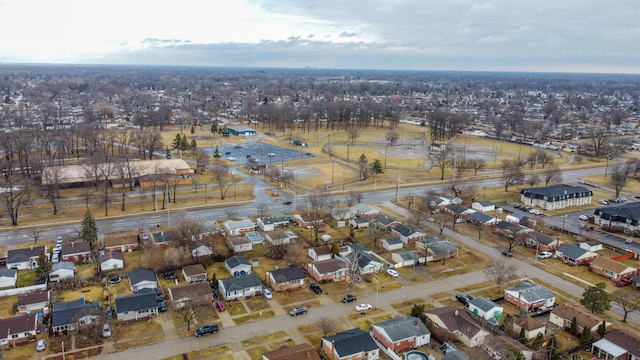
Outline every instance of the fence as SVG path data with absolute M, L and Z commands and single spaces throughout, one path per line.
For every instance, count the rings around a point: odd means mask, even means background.
M 10 296 L 15 295 L 21 295 L 33 292 L 47 290 L 47 285 L 46 283 L 44 284 L 35 285 L 23 287 L 10 289 L 0 290 L 0 297 Z

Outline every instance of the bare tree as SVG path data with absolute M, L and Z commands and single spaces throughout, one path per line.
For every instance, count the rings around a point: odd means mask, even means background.
M 31 232 L 30 232 L 34 240 L 34 244 L 38 244 L 37 243 L 43 231 L 42 229 L 38 227 L 35 227 L 31 229 Z
M 593 156 L 600 157 L 598 156 L 608 155 L 610 152 L 609 144 L 610 136 L 605 128 L 595 126 L 587 127 L 587 131 L 590 143 L 593 150 Z
M 199 170 L 201 174 L 204 173 L 205 168 L 209 165 L 209 161 L 211 157 L 209 153 L 201 149 L 193 149 L 193 156 L 196 162 L 196 168 Z
M 466 161 L 470 162 L 469 163 L 469 168 L 473 170 L 474 170 L 474 175 L 477 175 L 478 171 L 481 171 L 485 169 L 486 165 L 485 160 L 479 159 L 471 159 Z
M 321 316 L 317 318 L 316 322 L 323 333 L 323 336 L 326 337 L 328 333 L 329 333 L 338 327 L 339 327 L 339 322 L 338 322 L 334 319 L 328 316 Z
M 28 192 L 28 187 L 26 183 L 18 184 L 15 182 L 12 175 L 7 174 L 4 176 L 5 180 L 4 191 L 0 192 L 0 196 L 3 200 L 5 204 L 5 208 L 8 210 L 10 217 L 12 226 L 18 226 L 18 216 L 20 207 L 27 198 Z
M 640 308 L 640 298 L 637 294 L 637 291 L 629 289 L 620 289 L 614 291 L 611 295 L 611 300 L 620 306 L 624 313 L 623 317 L 622 322 L 626 322 L 628 314 L 635 312 Z
M 437 152 L 436 157 L 437 162 L 440 169 L 441 175 L 441 179 L 439 180 L 444 180 L 444 173 L 447 166 L 451 163 L 451 159 L 450 158 L 451 152 L 449 148 L 445 145 L 441 146 L 441 151 Z
M 176 241 L 179 245 L 192 249 L 198 238 L 198 236 L 204 232 L 204 224 L 200 221 L 188 219 L 185 212 L 180 212 L 174 216 L 176 220 L 172 222 L 172 226 L 170 230 L 170 237 Z
M 628 176 L 627 169 L 624 165 L 617 165 L 612 167 L 609 180 L 609 184 L 614 188 L 615 192 L 615 197 L 619 197 L 621 191 L 626 185 L 628 180 Z
M 438 214 L 435 216 L 434 223 L 439 230 L 439 235 L 442 235 L 444 229 L 448 227 L 446 219 L 446 217 L 441 214 Z
M 532 187 L 539 182 L 540 182 L 540 178 L 538 174 L 532 174 L 528 176 L 527 176 L 525 180 L 526 183 L 531 187 Z
M 286 248 L 286 253 L 284 258 L 289 264 L 299 265 L 303 263 L 307 255 L 307 253 L 303 245 L 299 243 L 291 243 Z
M 216 159 L 212 166 L 213 177 L 219 189 L 220 195 L 220 199 L 224 199 L 228 190 L 231 186 L 233 184 L 233 180 L 228 166 L 223 160 Z
M 44 169 L 42 175 L 43 177 L 42 182 L 47 185 L 47 196 L 52 205 L 53 215 L 57 215 L 58 211 L 57 204 L 57 200 L 60 196 L 60 185 L 63 180 L 64 175 L 61 167 L 57 166 L 51 166 Z
M 399 136 L 398 132 L 392 129 L 388 131 L 386 135 L 386 140 L 388 145 L 392 146 L 396 145 L 399 138 Z
M 308 195 L 305 202 L 310 216 L 311 216 L 313 225 L 314 238 L 317 243 L 318 237 L 320 226 L 323 222 L 328 210 L 329 206 L 329 197 L 327 192 L 320 190 L 322 191 L 317 191 Z
M 263 203 L 261 203 L 257 205 L 256 204 L 256 208 L 259 212 L 261 217 L 264 217 L 265 213 L 267 213 L 269 209 L 268 205 Z
M 164 250 L 164 268 L 170 268 L 172 269 L 189 263 L 192 259 L 190 251 L 187 247 L 179 246 L 181 247 L 170 247 Z
M 236 216 L 237 214 L 237 210 L 230 208 L 225 208 L 225 211 L 224 211 L 227 217 L 227 219 L 230 219 Z
M 348 207 L 350 207 L 356 204 L 358 204 L 362 202 L 364 198 L 364 194 L 358 191 L 352 191 L 354 190 L 350 191 L 346 198 L 346 202 L 345 202 Z
M 524 175 L 522 171 L 520 161 L 515 160 L 506 159 L 502 161 L 502 176 L 503 184 L 505 187 L 505 192 L 507 192 L 509 186 L 522 184 L 524 179 Z
M 175 309 L 180 315 L 181 319 L 186 323 L 187 327 L 187 331 L 190 331 L 190 327 L 191 323 L 197 318 L 196 309 L 199 305 L 201 305 L 198 301 L 194 300 L 189 300 L 184 302 L 182 307 Z
M 517 268 L 516 266 L 512 264 L 508 265 L 502 261 L 493 261 L 488 267 L 483 270 L 486 276 L 496 284 L 499 290 L 500 290 L 502 286 L 508 282 L 513 278 Z

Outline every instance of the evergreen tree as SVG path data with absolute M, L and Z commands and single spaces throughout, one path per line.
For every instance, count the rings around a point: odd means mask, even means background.
M 80 235 L 80 238 L 85 241 L 89 242 L 91 249 L 95 241 L 97 241 L 98 236 L 97 235 L 97 228 L 95 220 L 93 216 L 90 211 L 87 211 L 83 219 L 82 223 L 82 227 Z
M 592 337 L 591 330 L 591 328 L 587 326 L 585 326 L 580 337 L 580 340 L 581 344 L 586 344 L 590 342 Z
M 172 142 L 171 148 L 174 150 L 178 150 L 181 148 L 182 144 L 182 135 L 179 133 L 177 133 Z
M 196 139 L 193 139 L 191 140 L 190 149 L 195 149 L 193 150 L 197 149 L 197 144 Z
M 605 336 L 606 332 L 607 329 L 605 320 L 603 320 L 603 321 L 599 326 L 597 331 L 601 338 Z
M 581 304 L 592 311 L 592 313 L 602 314 L 603 313 L 611 308 L 610 302 L 611 300 L 609 294 L 606 290 L 606 283 L 599 283 L 594 286 L 589 287 L 588 289 L 584 291 L 582 299 L 580 301 Z
M 410 316 L 420 319 L 423 323 L 426 321 L 426 315 L 424 314 L 425 310 L 425 305 L 423 304 L 416 304 L 412 307 L 411 311 Z
M 575 335 L 577 334 L 578 326 L 577 322 L 577 318 L 574 316 L 572 319 L 570 328 L 569 332 L 573 335 Z
M 217 125 L 214 123 L 212 123 L 211 126 L 211 133 L 216 133 L 217 131 Z
M 339 254 L 339 246 L 335 241 L 331 246 L 331 250 L 332 254 L 336 255 Z
M 171 157 L 171 151 L 167 146 L 166 151 L 166 157 L 167 159 L 171 159 L 172 155 Z
M 43 251 L 41 251 L 38 257 L 37 262 L 38 266 L 35 270 L 36 278 L 42 280 L 40 279 L 45 279 L 49 276 L 48 275 L 52 268 L 52 264 L 47 254 Z
M 213 154 L 214 159 L 217 159 L 221 158 L 220 151 L 219 153 L 219 148 L 217 145 Z
M 524 327 L 521 327 L 520 332 L 518 336 L 518 341 L 523 344 L 526 344 L 527 340 L 526 338 L 525 331 Z
M 544 336 L 541 334 L 543 333 L 538 333 L 533 341 L 531 346 L 533 350 L 537 350 L 536 351 L 541 349 L 544 342 Z
M 193 125 L 192 126 L 190 132 L 192 134 L 196 133 L 195 132 L 195 129 Z
M 369 170 L 367 164 L 368 166 L 368 161 L 364 153 L 359 157 L 358 163 L 359 171 L 359 179 L 361 180 L 365 180 L 368 178 L 369 174 L 368 175 Z
M 372 169 L 375 174 L 380 174 L 384 173 L 383 165 L 380 159 L 374 159 L 372 166 Z

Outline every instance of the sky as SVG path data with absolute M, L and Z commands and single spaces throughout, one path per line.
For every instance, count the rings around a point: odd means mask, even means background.
M 4 36 L 0 48 L 0 63 L 110 64 L 249 67 L 420 70 L 506 71 L 618 73 L 640 73 L 640 1 L 634 0 L 275 0 L 0 0 L 0 28 Z

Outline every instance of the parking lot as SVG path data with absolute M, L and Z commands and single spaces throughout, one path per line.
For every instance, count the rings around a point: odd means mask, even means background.
M 311 153 L 304 151 L 304 146 L 297 149 L 291 148 L 285 148 L 260 142 L 249 141 L 248 143 L 242 144 L 233 144 L 221 146 L 219 150 L 221 157 L 239 164 L 244 164 L 248 158 L 253 157 L 259 163 L 265 165 L 269 165 L 273 163 L 278 163 L 316 157 Z M 216 147 L 210 147 L 203 149 L 213 155 Z

